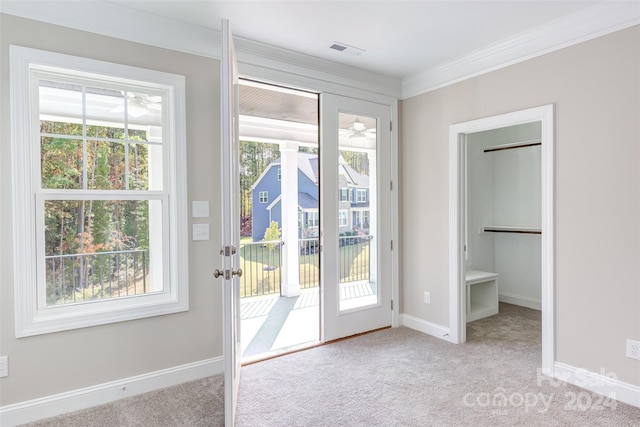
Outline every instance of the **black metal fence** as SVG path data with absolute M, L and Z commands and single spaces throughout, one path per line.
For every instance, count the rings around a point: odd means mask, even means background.
M 85 301 L 106 299 L 148 293 L 148 250 L 127 250 L 125 251 L 112 251 L 93 253 L 45 256 L 45 265 L 47 289 L 47 304 L 52 305 L 73 303 Z
M 281 241 L 271 241 L 267 242 L 254 242 L 241 244 L 240 252 L 243 274 L 240 280 L 241 297 L 258 296 L 279 293 L 282 281 L 281 274 L 282 247 L 285 243 Z M 372 236 L 359 236 L 354 234 L 339 237 L 340 264 L 339 268 L 340 276 L 340 283 L 344 283 L 360 281 L 368 281 L 370 276 L 370 260 L 369 253 Z M 297 243 L 299 250 L 299 277 L 301 289 L 311 288 L 319 286 L 320 280 L 319 257 L 320 247 L 318 237 L 298 239 Z

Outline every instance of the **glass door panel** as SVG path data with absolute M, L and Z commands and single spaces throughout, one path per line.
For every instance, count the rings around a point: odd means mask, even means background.
M 338 183 L 338 229 L 339 255 L 339 311 L 345 311 L 378 304 L 377 279 L 377 208 L 377 187 L 376 183 L 377 169 L 377 118 L 340 112 L 338 116 L 339 129 Z

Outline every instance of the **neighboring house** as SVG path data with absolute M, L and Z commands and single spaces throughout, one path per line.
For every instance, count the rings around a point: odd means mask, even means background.
M 341 156 L 339 170 L 340 196 L 339 229 L 340 233 L 356 231 L 368 234 L 370 218 L 369 211 L 369 177 L 359 173 L 349 166 Z M 273 220 L 281 226 L 281 167 L 280 158 L 268 165 L 252 187 L 252 235 L 253 241 L 263 240 L 266 229 Z M 317 237 L 319 225 L 318 160 L 317 154 L 298 153 L 298 209 L 299 237 Z

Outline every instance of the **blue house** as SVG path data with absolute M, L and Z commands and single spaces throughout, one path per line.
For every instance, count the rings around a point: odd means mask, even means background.
M 352 168 L 340 157 L 339 177 L 340 191 L 339 232 L 344 232 L 356 230 L 367 235 L 369 231 L 369 176 L 358 173 Z M 252 236 L 253 242 L 263 240 L 265 232 L 271 221 L 276 221 L 281 227 L 281 163 L 279 159 L 268 165 L 252 187 Z M 303 153 L 298 153 L 298 213 L 299 237 L 317 237 L 319 228 L 318 158 L 317 154 Z

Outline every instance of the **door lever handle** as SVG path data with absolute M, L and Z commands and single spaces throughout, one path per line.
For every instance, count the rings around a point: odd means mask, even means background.
M 229 274 L 229 270 L 222 270 L 216 269 L 213 274 L 215 278 L 220 278 L 218 277 L 224 276 L 225 279 L 230 279 L 232 274 L 236 276 L 241 277 L 243 273 L 242 269 L 238 268 L 240 269 L 235 270 L 231 270 L 231 274 Z

